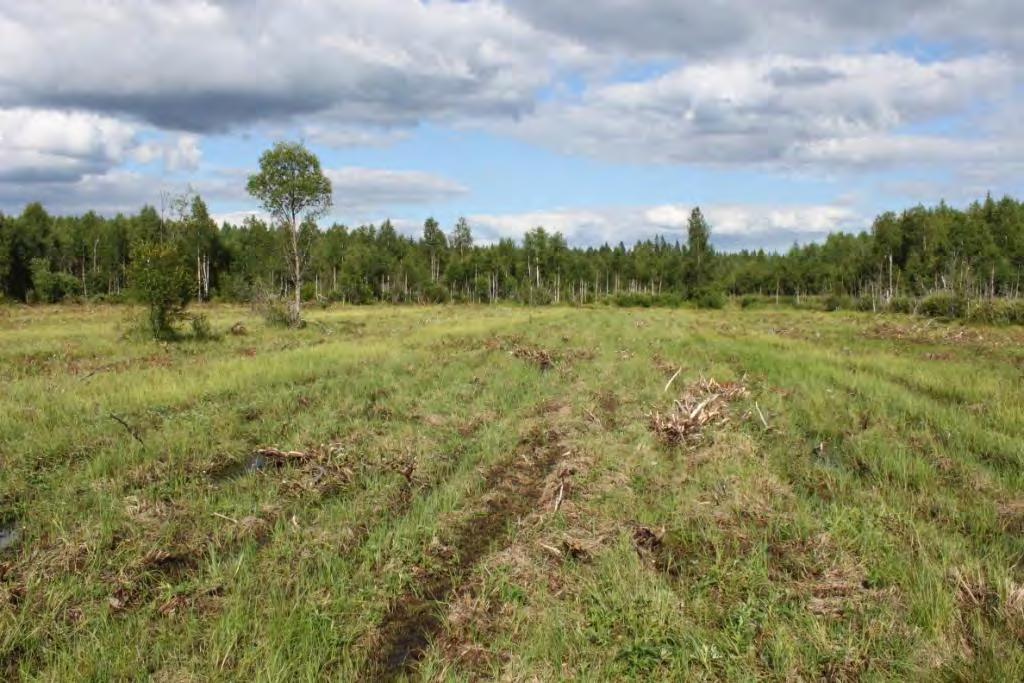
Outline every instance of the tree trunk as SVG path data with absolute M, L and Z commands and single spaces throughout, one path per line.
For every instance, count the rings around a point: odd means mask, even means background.
M 297 327 L 301 324 L 301 297 L 302 279 L 301 258 L 298 241 L 298 227 L 294 216 L 291 222 L 291 233 L 294 287 L 294 298 L 293 309 L 291 313 L 291 325 Z

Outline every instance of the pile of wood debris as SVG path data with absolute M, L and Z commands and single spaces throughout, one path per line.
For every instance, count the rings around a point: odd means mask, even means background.
M 745 385 L 740 382 L 732 382 L 720 383 L 713 379 L 702 377 L 687 388 L 681 397 L 675 400 L 672 409 L 666 412 L 654 411 L 650 416 L 650 429 L 663 441 L 671 445 L 694 444 L 701 440 L 704 429 L 709 425 L 720 426 L 728 422 L 729 418 L 728 405 L 738 399 L 746 398 L 749 394 Z

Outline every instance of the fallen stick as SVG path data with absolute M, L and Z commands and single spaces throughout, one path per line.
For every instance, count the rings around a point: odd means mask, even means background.
M 679 375 L 683 369 L 681 366 L 673 375 L 668 381 L 665 386 L 663 393 L 666 393 L 672 384 Z
M 762 423 L 766 431 L 771 430 L 762 411 L 759 406 L 759 405 L 755 400 L 755 407 Z
M 558 495 L 554 504 L 553 512 L 557 512 L 562 504 L 564 493 L 564 480 L 560 485 Z
M 123 419 L 116 414 L 110 413 L 110 417 L 124 427 L 134 439 L 140 443 L 145 448 L 146 444 L 134 429 Z
M 282 451 L 276 448 L 269 447 L 267 448 L 256 449 L 255 454 L 261 456 L 282 459 L 296 459 L 300 460 L 309 458 L 311 456 L 308 453 L 296 451 Z
M 719 398 L 719 394 L 713 394 L 698 405 L 696 407 L 689 416 L 689 420 L 693 420 L 697 418 L 711 402 Z

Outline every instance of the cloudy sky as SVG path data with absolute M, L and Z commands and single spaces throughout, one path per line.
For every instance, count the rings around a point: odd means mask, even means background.
M 990 192 L 1021 195 L 1024 165 L 1024 3 L 1019 0 L 601 0 L 39 0 L 0 0 L 0 211 L 15 212 L 34 199 L 56 212 L 135 211 L 144 203 L 159 205 L 161 193 L 197 189 L 220 217 L 238 217 L 256 208 L 243 189 L 261 151 L 278 139 L 302 139 L 319 154 L 334 184 L 336 220 L 352 224 L 391 218 L 404 230 L 415 231 L 430 214 L 449 226 L 466 214 L 480 239 L 516 236 L 536 224 L 563 231 L 573 244 L 629 241 L 654 234 L 680 235 L 689 208 L 699 203 L 710 218 L 719 247 L 783 247 L 840 229 L 863 229 L 878 211 L 942 199 L 958 205 Z

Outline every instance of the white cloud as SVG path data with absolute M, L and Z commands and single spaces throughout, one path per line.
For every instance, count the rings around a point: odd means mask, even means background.
M 803 59 L 779 56 L 690 64 L 648 81 L 595 86 L 585 91 L 576 102 L 552 101 L 518 122 L 501 129 L 573 153 L 613 160 L 640 163 L 744 164 L 797 167 L 810 164 L 886 164 L 913 160 L 915 151 L 925 149 L 933 160 L 955 152 L 960 145 L 957 141 L 925 136 L 904 136 L 901 129 L 959 113 L 988 95 L 1005 92 L 1013 82 L 1014 64 L 1000 57 L 981 56 L 926 63 L 896 53 Z
M 867 5 L 861 0 L 690 0 L 590 0 L 586 2 L 553 2 L 549 0 L 507 0 L 508 6 L 542 29 L 569 36 L 592 48 L 629 54 L 661 54 L 697 57 L 779 52 L 810 54 L 836 50 L 837 46 L 862 49 L 909 36 L 950 44 L 985 44 L 1018 50 L 1024 37 L 1024 5 L 1017 0 L 895 0 Z
M 202 159 L 202 153 L 199 136 L 191 134 L 181 134 L 158 140 L 153 140 L 142 143 L 133 151 L 133 158 L 143 164 L 161 161 L 165 169 L 170 171 L 189 170 L 197 169 Z
M 485 214 L 470 216 L 469 221 L 483 241 L 495 241 L 500 238 L 520 239 L 526 231 L 541 225 L 547 230 L 561 232 L 571 244 L 589 246 L 622 242 L 628 244 L 662 234 L 670 241 L 686 241 L 687 223 L 693 207 L 684 205 L 669 204 L 642 208 L 571 209 L 491 215 Z M 713 241 L 718 248 L 726 250 L 763 246 L 784 249 L 795 241 L 806 242 L 819 240 L 831 232 L 841 231 L 856 232 L 865 228 L 869 223 L 860 212 L 844 203 L 816 205 L 783 205 L 779 206 L 723 204 L 702 207 L 702 211 L 711 227 Z
M 394 206 L 421 205 L 448 201 L 467 193 L 468 189 L 455 181 L 426 172 L 389 170 L 350 167 L 324 170 L 332 182 L 335 213 L 360 216 Z
M 0 103 L 76 107 L 136 116 L 160 127 L 198 131 L 225 129 L 238 124 L 328 113 L 334 120 L 352 124 L 406 125 L 429 117 L 514 115 L 531 108 L 537 90 L 551 80 L 553 66 L 571 63 L 583 54 L 571 42 L 542 34 L 497 3 L 411 0 L 281 3 L 276 0 L 150 0 L 95 3 L 76 0 L 39 0 L 29 3 L 5 3 L 0 11 Z
M 0 109 L 0 181 L 25 181 L 74 180 L 87 173 L 103 169 L 120 162 L 135 143 L 136 131 L 134 127 L 112 118 L 90 113 L 21 108 Z

